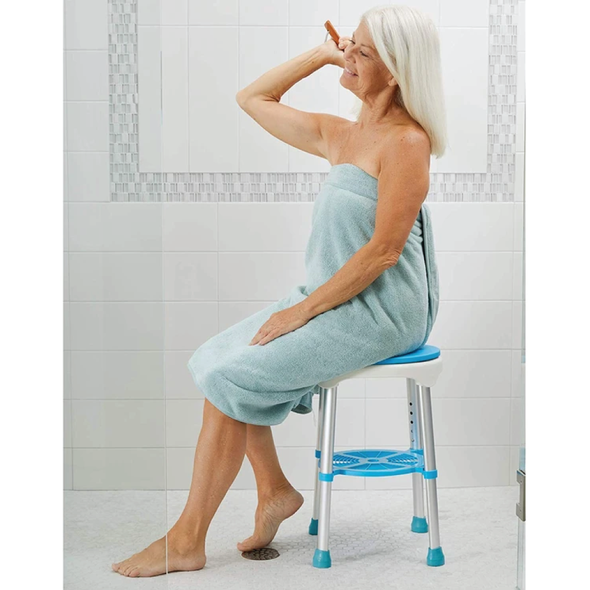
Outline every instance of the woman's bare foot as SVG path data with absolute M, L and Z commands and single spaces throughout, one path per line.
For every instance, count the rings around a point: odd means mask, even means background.
M 142 551 L 123 561 L 112 564 L 112 570 L 128 577 L 148 577 L 166 574 L 166 537 L 162 537 L 150 545 Z M 206 562 L 206 556 L 203 548 L 198 546 L 193 538 L 187 535 L 176 532 L 173 527 L 168 533 L 168 572 L 179 571 L 190 571 L 202 569 Z
M 254 549 L 266 547 L 274 538 L 282 521 L 291 516 L 303 505 L 304 501 L 303 495 L 290 486 L 289 488 L 279 491 L 274 495 L 265 501 L 259 501 L 256 511 L 255 518 L 255 530 L 252 536 L 237 544 L 238 551 L 250 551 Z

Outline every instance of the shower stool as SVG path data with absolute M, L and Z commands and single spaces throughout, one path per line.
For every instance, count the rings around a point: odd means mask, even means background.
M 376 477 L 412 474 L 414 514 L 410 530 L 417 533 L 429 532 L 429 547 L 426 561 L 428 566 L 443 566 L 446 560 L 440 545 L 436 477 L 437 479 L 430 387 L 434 386 L 442 370 L 442 361 L 439 347 L 426 345 L 410 353 L 385 359 L 367 367 L 320 383 L 318 431 L 315 455 L 317 459 L 313 513 L 308 533 L 319 537 L 312 565 L 319 568 L 331 568 L 331 559 L 329 547 L 329 532 L 332 482 L 335 475 L 345 475 L 365 477 Z M 334 447 L 337 389 L 340 382 L 352 378 L 401 377 L 406 378 L 409 419 L 410 445 L 409 450 L 371 449 L 351 450 L 334 453 Z M 426 491 L 428 524 L 424 515 L 423 479 L 426 480 Z

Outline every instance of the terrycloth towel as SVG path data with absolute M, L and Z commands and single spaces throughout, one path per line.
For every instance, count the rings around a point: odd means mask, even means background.
M 239 421 L 257 425 L 278 425 L 292 412 L 306 414 L 312 411 L 312 396 L 319 392 L 319 383 L 390 357 L 412 352 L 426 343 L 437 315 L 439 298 L 438 278 L 429 208 L 423 204 L 397 263 L 385 271 L 364 290 L 349 300 L 315 317 L 298 329 L 278 337 L 262 346 L 248 344 L 271 314 L 297 304 L 332 277 L 374 234 L 378 180 L 354 164 L 333 165 L 316 199 L 312 215 L 312 228 L 305 255 L 307 284 L 294 287 L 290 294 L 209 339 L 194 352 L 187 365 L 198 388 L 210 402 L 225 414 Z

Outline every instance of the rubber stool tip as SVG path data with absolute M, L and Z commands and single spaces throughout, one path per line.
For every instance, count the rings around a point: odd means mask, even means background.
M 317 568 L 327 568 L 331 567 L 331 561 L 330 550 L 327 551 L 316 549 L 313 559 L 313 566 Z
M 442 546 L 434 549 L 429 548 L 427 558 L 427 565 L 436 567 L 441 566 L 445 564 L 445 558 L 442 550 Z
M 418 517 L 414 516 L 412 521 L 411 528 L 412 532 L 419 533 L 424 533 L 428 532 L 428 525 L 425 517 Z

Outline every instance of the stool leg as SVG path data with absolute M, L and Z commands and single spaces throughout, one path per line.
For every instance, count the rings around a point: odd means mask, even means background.
M 417 384 L 417 395 L 420 412 L 420 419 L 424 442 L 424 459 L 425 469 L 424 476 L 425 480 L 429 529 L 429 548 L 427 558 L 427 566 L 439 566 L 444 565 L 445 561 L 444 555 L 440 544 L 439 531 L 438 508 L 436 477 L 437 477 L 431 399 L 430 388 Z
M 315 454 L 315 472 L 314 497 L 312 517 L 308 531 L 310 535 L 317 535 L 318 531 L 319 500 L 320 496 L 320 487 L 319 482 L 321 447 L 324 418 L 325 396 L 320 392 L 319 399 L 319 414 L 317 428 L 317 436 Z
M 416 387 L 416 383 L 414 379 L 406 378 L 408 406 L 408 419 L 410 438 L 410 449 L 414 450 L 423 449 L 422 435 L 420 425 L 420 414 L 417 402 Z M 427 533 L 428 527 L 424 512 L 424 498 L 423 477 L 421 473 L 412 472 L 413 502 L 413 509 L 414 513 L 411 525 L 411 531 L 418 533 Z
M 320 398 L 324 395 L 323 425 L 321 441 L 320 472 L 318 476 L 320 489 L 319 502 L 318 543 L 313 559 L 313 566 L 319 568 L 331 568 L 331 558 L 329 548 L 329 534 L 331 499 L 331 492 L 333 477 L 333 456 L 334 448 L 337 386 L 328 389 L 320 388 Z

